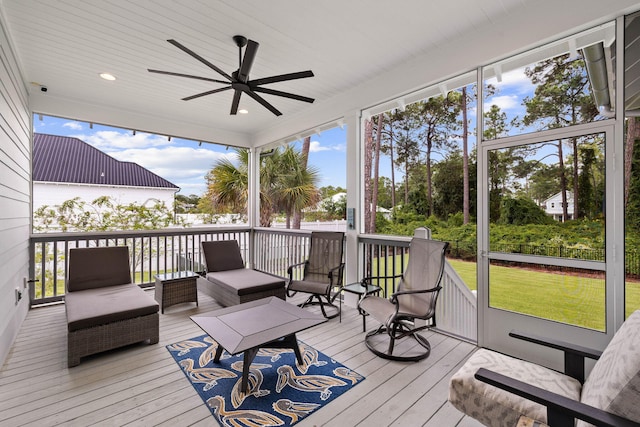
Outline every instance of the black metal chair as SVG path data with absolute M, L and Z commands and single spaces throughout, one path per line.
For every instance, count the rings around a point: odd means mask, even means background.
M 324 317 L 329 319 L 338 316 L 340 310 L 334 303 L 335 299 L 340 293 L 343 281 L 344 261 L 343 263 L 344 237 L 344 232 L 312 232 L 310 243 L 309 257 L 306 261 L 288 267 L 289 280 L 287 290 L 287 296 L 292 297 L 298 292 L 311 294 L 305 302 L 298 306 L 303 307 L 309 305 L 319 305 Z M 294 272 L 296 268 L 304 268 L 301 280 L 294 280 Z M 326 307 L 331 307 L 334 313 L 327 315 Z
M 399 279 L 397 289 L 389 299 L 369 294 L 359 302 L 358 307 L 382 324 L 378 329 L 368 332 L 365 339 L 367 347 L 375 354 L 386 359 L 402 361 L 419 361 L 430 355 L 430 343 L 419 332 L 436 325 L 436 303 L 441 287 L 440 283 L 443 275 L 446 251 L 448 243 L 418 237 L 414 237 L 410 244 L 408 265 L 403 275 L 371 277 L 364 278 L 362 283 L 371 284 L 374 280 L 387 279 Z M 406 355 L 394 354 L 396 341 L 406 337 L 412 337 L 423 347 L 419 352 Z M 417 320 L 424 320 L 426 324 L 418 324 Z

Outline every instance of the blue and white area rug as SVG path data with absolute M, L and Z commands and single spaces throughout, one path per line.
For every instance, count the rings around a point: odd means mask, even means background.
M 243 363 L 243 355 L 232 356 L 224 351 L 219 363 L 213 363 L 217 343 L 206 334 L 195 338 L 168 345 L 167 348 L 221 426 L 291 426 L 363 381 L 364 377 L 300 341 L 299 345 L 304 365 L 298 366 L 293 349 L 260 349 L 251 365 L 246 394 L 240 391 Z

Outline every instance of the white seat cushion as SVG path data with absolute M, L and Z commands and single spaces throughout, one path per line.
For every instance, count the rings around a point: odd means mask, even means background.
M 577 380 L 556 371 L 528 362 L 517 359 L 487 349 L 480 349 L 474 353 L 457 373 L 451 378 L 449 390 L 449 401 L 459 410 L 488 426 L 515 426 L 520 416 L 525 415 L 530 418 L 543 423 L 547 421 L 546 410 L 543 406 L 477 380 L 474 376 L 478 369 L 482 367 L 564 396 L 574 400 L 580 400 L 581 385 Z

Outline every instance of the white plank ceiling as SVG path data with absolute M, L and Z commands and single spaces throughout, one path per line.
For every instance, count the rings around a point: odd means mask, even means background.
M 0 0 L 2 14 L 31 94 L 32 107 L 39 112 L 58 115 L 72 114 L 78 119 L 154 131 L 152 122 L 180 123 L 183 127 L 174 127 L 176 136 L 200 135 L 201 139 L 250 146 L 252 136 L 285 120 L 328 103 L 333 99 L 417 57 L 432 54 L 447 42 L 513 19 L 522 19 L 522 8 L 534 9 L 532 0 L 407 0 L 399 1 L 337 0 L 307 1 L 281 0 L 102 0 Z M 272 84 L 270 88 L 316 98 L 314 105 L 270 95 L 263 96 L 284 114 L 278 118 L 244 94 L 239 106 L 250 111 L 247 115 L 229 116 L 233 90 L 187 101 L 181 98 L 218 87 L 215 83 L 148 73 L 148 68 L 198 75 L 217 79 L 222 77 L 165 40 L 175 39 L 230 74 L 238 68 L 238 51 L 232 39 L 237 33 L 261 43 L 249 78 L 256 78 L 311 69 L 316 77 Z M 101 72 L 111 72 L 118 80 L 110 82 L 98 78 Z M 49 91 L 42 93 L 39 85 L 46 85 Z M 629 1 L 617 1 L 627 8 Z M 496 27 L 498 37 L 505 37 Z M 201 130 L 189 133 L 188 128 Z

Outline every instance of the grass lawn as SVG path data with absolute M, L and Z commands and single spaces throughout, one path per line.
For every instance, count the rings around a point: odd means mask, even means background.
M 605 292 L 603 279 L 546 272 L 510 267 L 492 265 L 490 269 L 490 303 L 492 307 L 508 310 L 597 330 L 604 330 L 605 322 L 604 304 Z M 451 259 L 447 260 L 471 290 L 476 290 L 477 285 L 476 274 L 476 263 Z M 640 308 L 640 283 L 628 282 L 626 286 L 626 313 L 627 317 L 633 310 Z M 386 265 L 391 266 L 391 259 L 387 259 Z M 399 263 L 399 258 L 394 261 Z M 384 266 L 380 269 L 384 272 Z

